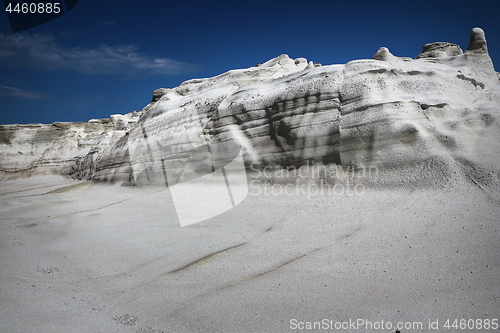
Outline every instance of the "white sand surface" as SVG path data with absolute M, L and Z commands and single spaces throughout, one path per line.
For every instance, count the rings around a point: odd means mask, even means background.
M 161 187 L 125 187 L 78 182 L 59 177 L 40 176 L 26 179 L 0 183 L 0 332 L 7 332 L 297 332 L 348 332 L 334 329 L 301 330 L 297 322 L 366 320 L 375 323 L 422 322 L 422 329 L 402 329 L 401 332 L 437 332 L 428 328 L 428 322 L 439 320 L 440 333 L 447 319 L 492 319 L 500 317 L 500 205 L 478 187 L 459 185 L 442 189 L 394 190 L 367 190 L 362 195 L 348 194 L 305 196 L 251 194 L 237 207 L 212 219 L 183 228 L 179 225 L 169 191 Z M 391 329 L 360 326 L 349 332 L 394 332 L 396 328 Z

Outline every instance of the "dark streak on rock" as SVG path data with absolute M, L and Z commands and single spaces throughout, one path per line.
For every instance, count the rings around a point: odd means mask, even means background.
M 254 278 L 257 278 L 271 273 L 276 270 L 289 264 L 306 256 L 308 254 L 304 254 L 304 255 L 298 257 L 290 260 L 272 269 L 254 276 Z
M 246 244 L 247 242 L 241 244 L 230 247 L 207 255 L 203 257 L 185 265 L 179 268 L 174 270 L 167 273 L 168 274 L 176 273 L 189 268 L 199 263 L 211 258 L 216 255 L 229 250 L 232 249 L 237 248 Z
M 423 109 L 421 110 L 426 110 L 430 107 L 435 107 L 442 108 L 448 104 L 446 103 L 439 103 L 441 104 L 436 104 L 432 105 L 428 104 L 420 104 L 420 107 Z
M 385 71 L 386 73 L 386 69 L 382 68 L 382 69 L 371 70 L 367 71 L 367 73 L 380 74 L 384 73 Z
M 463 75 L 464 74 L 461 74 L 457 75 L 457 78 L 467 81 L 471 82 L 475 87 L 479 85 L 483 90 L 484 88 L 484 84 L 475 80 L 476 79 L 470 78 L 469 78 Z
M 10 144 L 12 139 L 14 138 L 17 131 L 16 127 L 13 125 L 1 125 L 0 128 L 0 144 L 5 144 L 9 145 Z
M 431 76 L 435 74 L 433 71 L 421 72 L 423 71 L 414 70 L 416 71 L 408 71 L 407 73 L 410 75 L 415 75 L 424 74 L 428 76 Z
M 360 227 L 351 232 L 341 237 L 341 239 L 346 239 L 350 237 L 362 229 L 364 227 Z
M 38 225 L 38 223 L 29 223 L 31 224 L 20 225 L 16 227 L 19 228 L 24 228 L 22 229 L 30 228 L 34 227 Z
M 291 263 L 301 259 L 306 256 L 310 254 L 319 250 L 321 249 L 316 249 L 312 251 L 309 251 L 311 252 L 305 254 L 298 257 L 285 262 L 265 272 L 259 274 L 253 277 L 254 278 L 258 278 L 271 273 Z

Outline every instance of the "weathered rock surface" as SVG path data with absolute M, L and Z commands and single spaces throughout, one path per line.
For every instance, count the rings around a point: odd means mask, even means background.
M 395 57 L 387 48 L 381 48 L 372 59 L 352 61 L 344 65 L 319 66 L 302 58 L 293 60 L 283 55 L 252 68 L 233 70 L 212 78 L 186 81 L 177 88 L 155 90 L 151 103 L 145 106 L 138 122 L 127 120 L 123 129 L 106 130 L 99 128 L 97 137 L 82 148 L 73 141 L 85 134 L 84 124 L 69 128 L 64 125 L 32 125 L 0 128 L 2 143 L 2 171 L 7 172 L 21 171 L 43 166 L 74 177 L 98 180 L 164 184 L 167 176 L 177 182 L 189 180 L 228 163 L 242 150 L 246 166 L 250 168 L 269 166 L 297 167 L 309 163 L 362 167 L 374 166 L 382 170 L 414 170 L 412 177 L 418 182 L 429 169 L 445 179 L 458 172 L 478 183 L 498 183 L 500 159 L 500 81 L 488 54 L 484 32 L 476 27 L 471 33 L 470 45 L 464 53 L 457 45 L 449 43 L 429 43 L 416 59 Z M 74 148 L 61 148 L 64 140 L 71 141 Z
M 433 42 L 435 43 L 430 43 L 423 46 L 423 52 L 417 56 L 417 59 L 424 58 L 435 58 L 451 56 L 456 56 L 462 54 L 463 52 L 459 46 L 455 44 L 444 42 Z
M 39 124 L 17 125 L 0 125 L 0 179 L 4 180 L 19 177 L 26 177 L 38 174 L 60 174 L 80 179 L 91 177 L 90 173 L 98 159 L 102 157 L 116 142 L 122 136 L 137 122 L 141 112 L 134 112 L 124 115 L 113 115 L 108 119 L 93 119 L 87 122 L 57 122 L 50 125 Z

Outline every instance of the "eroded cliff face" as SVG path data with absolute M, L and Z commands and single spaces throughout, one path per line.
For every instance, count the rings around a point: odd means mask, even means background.
M 58 174 L 80 179 L 85 179 L 91 177 L 91 173 L 96 163 L 138 120 L 141 112 L 134 112 L 124 115 L 113 115 L 108 119 L 93 119 L 87 122 L 57 122 L 49 125 L 39 124 L 17 125 L 0 125 L 0 179 L 4 180 L 40 174 Z
M 319 66 L 302 58 L 292 60 L 286 54 L 248 69 L 233 70 L 212 78 L 187 81 L 174 89 L 159 89 L 154 92 L 152 102 L 144 108 L 138 120 L 128 121 L 129 130 L 98 130 L 91 135 L 102 138 L 82 147 L 74 141 L 85 133 L 85 124 L 76 125 L 74 130 L 58 128 L 64 125 L 27 125 L 41 128 L 1 128 L 2 149 L 2 168 L 10 172 L 46 168 L 77 178 L 107 181 L 118 181 L 130 184 L 166 184 L 166 179 L 183 182 L 227 164 L 242 152 L 247 168 L 256 169 L 267 166 L 298 167 L 307 163 L 359 167 L 375 167 L 379 170 L 414 170 L 412 178 L 422 178 L 427 171 L 437 172 L 446 177 L 461 172 L 475 182 L 498 182 L 500 155 L 500 86 L 498 76 L 489 57 L 483 30 L 476 28 L 471 33 L 471 42 L 466 51 L 451 43 L 431 43 L 424 46 L 423 51 L 416 59 L 395 57 L 387 48 L 381 48 L 370 60 L 355 60 L 343 65 Z M 64 140 L 71 141 L 74 148 L 62 150 Z M 32 144 L 39 140 L 46 142 L 45 146 Z M 43 131 L 50 133 L 44 138 Z

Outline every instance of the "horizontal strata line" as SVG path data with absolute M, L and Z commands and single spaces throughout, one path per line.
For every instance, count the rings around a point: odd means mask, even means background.
M 262 105 L 261 107 L 253 109 L 239 109 L 240 112 L 225 112 L 221 115 L 219 113 L 220 118 L 224 117 L 241 115 L 252 114 L 258 114 L 262 112 L 267 112 L 271 111 L 272 114 L 290 112 L 294 113 L 301 112 L 298 110 L 307 110 L 312 107 L 314 107 L 319 110 L 326 109 L 337 109 L 342 105 L 336 101 L 331 100 L 318 103 L 310 103 L 300 106 L 284 107 L 274 108 L 268 105 Z
M 366 98 L 365 94 L 361 94 L 353 97 L 347 98 L 341 98 L 343 97 L 339 96 L 341 106 L 349 105 L 350 104 L 359 101 L 363 100 Z
M 291 92 L 294 88 L 287 88 L 282 91 L 288 96 L 284 97 L 274 97 L 272 100 L 273 104 L 274 102 L 295 101 L 313 97 L 322 100 L 330 99 L 334 97 L 338 97 L 338 91 L 322 91 L 316 88 L 314 91 L 303 89 L 302 88 L 299 95 L 292 95 Z M 271 97 L 257 91 L 254 96 L 244 98 L 243 101 L 248 100 L 253 98 L 251 97 L 262 97 L 262 99 L 271 99 Z M 244 92 L 251 91 L 252 90 L 247 90 Z M 278 98 L 282 98 L 279 101 Z
M 291 103 L 291 101 L 285 101 L 273 102 L 270 104 L 265 103 L 260 104 L 266 106 L 261 106 L 257 108 L 245 108 L 244 105 L 240 105 L 232 107 L 228 107 L 227 111 L 230 111 L 232 115 L 235 115 L 247 112 L 265 110 L 266 108 L 271 109 L 278 104 L 279 110 L 276 111 L 288 111 L 293 110 L 298 108 L 302 108 L 310 105 L 319 104 L 325 104 L 325 102 L 333 102 L 339 106 L 340 106 L 340 100 L 338 100 L 338 97 L 332 97 L 330 98 L 320 99 L 316 101 L 300 104 L 302 105 L 285 105 Z M 280 106 L 279 104 L 286 104 Z M 243 112 L 237 112 L 241 110 Z
M 263 154 L 266 154 L 266 151 L 269 151 L 270 154 L 277 154 L 286 153 L 301 152 L 305 150 L 318 150 L 323 148 L 327 148 L 331 150 L 338 150 L 339 147 L 334 145 L 340 144 L 340 140 L 339 139 L 335 140 L 331 140 L 321 144 L 305 145 L 300 147 L 296 147 L 296 145 L 289 146 L 287 145 L 283 147 L 285 150 L 275 151 L 279 148 L 275 146 L 266 147 L 261 150 Z
M 368 109 L 372 107 L 379 107 L 388 104 L 404 103 L 407 104 L 416 104 L 420 105 L 420 103 L 416 101 L 412 100 L 398 100 L 396 101 L 390 101 L 372 104 L 355 107 L 353 107 L 350 111 L 348 105 L 344 105 L 340 108 L 341 112 L 342 115 L 346 115 L 355 112 L 363 111 Z
M 272 105 L 273 104 L 283 103 L 302 104 L 317 103 L 322 101 L 326 101 L 338 98 L 341 96 L 336 92 L 323 92 L 321 93 L 317 93 L 295 97 L 279 99 L 275 98 L 271 98 L 265 95 L 261 95 L 263 98 L 258 98 L 261 96 L 252 96 L 254 97 L 258 97 L 257 100 L 261 100 L 262 102 L 266 102 Z M 247 104 L 245 103 L 253 98 L 246 98 L 239 102 L 232 102 L 228 107 L 229 109 L 241 107 L 241 106 Z M 313 100 L 315 101 L 308 101 Z
M 289 134 L 288 137 L 293 140 L 314 139 L 318 140 L 324 138 L 329 140 L 333 137 L 340 134 L 340 132 L 337 128 L 334 132 L 332 128 L 329 132 L 325 132 L 320 134 L 299 134 L 301 135 L 293 134 Z M 270 136 L 269 131 L 266 126 L 260 126 L 260 128 L 253 128 L 242 130 L 244 133 L 247 139 L 253 139 L 264 138 L 267 140 L 273 140 Z M 273 134 L 277 137 L 283 138 L 284 141 L 288 135 L 279 134 L 277 131 Z M 226 138 L 223 142 L 227 142 Z
M 216 131 L 221 128 L 234 125 L 252 127 L 259 126 L 262 124 L 266 124 L 278 122 L 282 120 L 287 120 L 296 121 L 304 123 L 309 120 L 318 119 L 323 122 L 328 121 L 338 121 L 340 118 L 340 112 L 334 108 L 329 110 L 325 110 L 318 112 L 310 112 L 298 114 L 290 114 L 286 115 L 276 114 L 270 117 L 262 117 L 251 119 L 239 119 L 236 123 L 232 121 L 232 118 L 228 117 L 222 121 L 220 125 L 214 128 Z
M 354 129 L 359 127 L 368 125 L 373 124 L 373 125 L 387 122 L 389 120 L 392 122 L 398 121 L 419 120 L 429 120 L 422 114 L 418 114 L 418 116 L 414 117 L 405 117 L 387 116 L 382 118 L 376 119 L 372 119 L 368 121 L 354 123 L 345 121 L 341 122 L 339 126 L 339 132 L 345 130 Z
M 361 124 L 365 124 L 370 122 L 390 119 L 393 120 L 402 120 L 400 121 L 409 120 L 418 120 L 425 116 L 425 110 L 419 108 L 412 112 L 405 113 L 387 112 L 380 112 L 379 114 L 375 114 L 371 113 L 372 117 L 365 117 L 356 122 L 351 119 L 356 118 L 360 118 L 353 112 L 349 113 L 340 118 L 341 124 L 352 123 Z M 367 110 L 360 110 L 357 112 L 364 112 Z
M 319 105 L 316 109 L 312 110 L 303 110 L 291 109 L 286 111 L 282 111 L 278 110 L 279 111 L 271 113 L 271 118 L 281 118 L 302 115 L 310 114 L 312 113 L 316 114 L 327 113 L 332 111 L 336 111 L 340 114 L 340 106 L 327 106 L 319 107 Z M 219 117 L 220 120 L 234 118 L 241 115 L 244 119 L 239 120 L 246 121 L 250 121 L 262 119 L 267 119 L 268 117 L 265 109 L 257 109 L 252 111 L 252 113 L 259 113 L 258 116 L 252 116 L 246 113 L 242 113 L 226 115 Z M 264 116 L 260 116 L 259 114 L 264 114 Z
M 278 156 L 283 157 L 283 155 L 291 154 L 308 152 L 312 150 L 313 151 L 326 148 L 331 153 L 338 153 L 340 150 L 340 145 L 339 147 L 340 142 L 334 142 L 330 144 L 325 144 L 316 146 L 297 148 L 292 150 L 274 151 L 270 149 L 263 149 L 261 152 L 261 157 L 264 158 L 268 157 L 272 158 Z M 302 160 L 297 160 L 297 164 L 302 161 L 306 161 L 312 159 L 312 158 L 305 158 Z M 324 159 L 323 156 L 316 156 L 318 160 Z M 329 158 L 334 156 L 326 156 Z
M 330 120 L 321 119 L 320 121 L 303 123 L 295 125 L 285 124 L 287 125 L 289 129 L 298 129 L 309 126 L 314 126 L 323 125 L 328 122 L 335 123 L 340 123 L 340 119 L 328 119 Z M 245 126 L 247 127 L 241 129 L 242 133 L 248 130 L 254 130 L 258 129 L 262 127 L 267 128 L 269 128 L 269 121 L 263 122 L 265 123 L 254 125 L 256 126 Z M 227 133 L 227 131 L 222 131 L 215 134 L 216 135 L 220 135 L 224 133 Z M 286 119 L 281 119 L 272 121 L 273 123 L 277 123 L 281 120 L 285 120 L 286 122 Z M 269 134 L 269 129 L 267 129 L 261 132 L 265 133 Z M 333 130 L 333 128 L 332 127 L 329 131 Z M 278 132 L 275 134 L 279 136 Z M 307 136 L 310 137 L 315 137 L 313 136 Z M 222 125 L 221 128 L 223 128 Z M 322 136 L 324 135 L 319 135 Z M 252 137 L 254 136 L 249 136 Z

